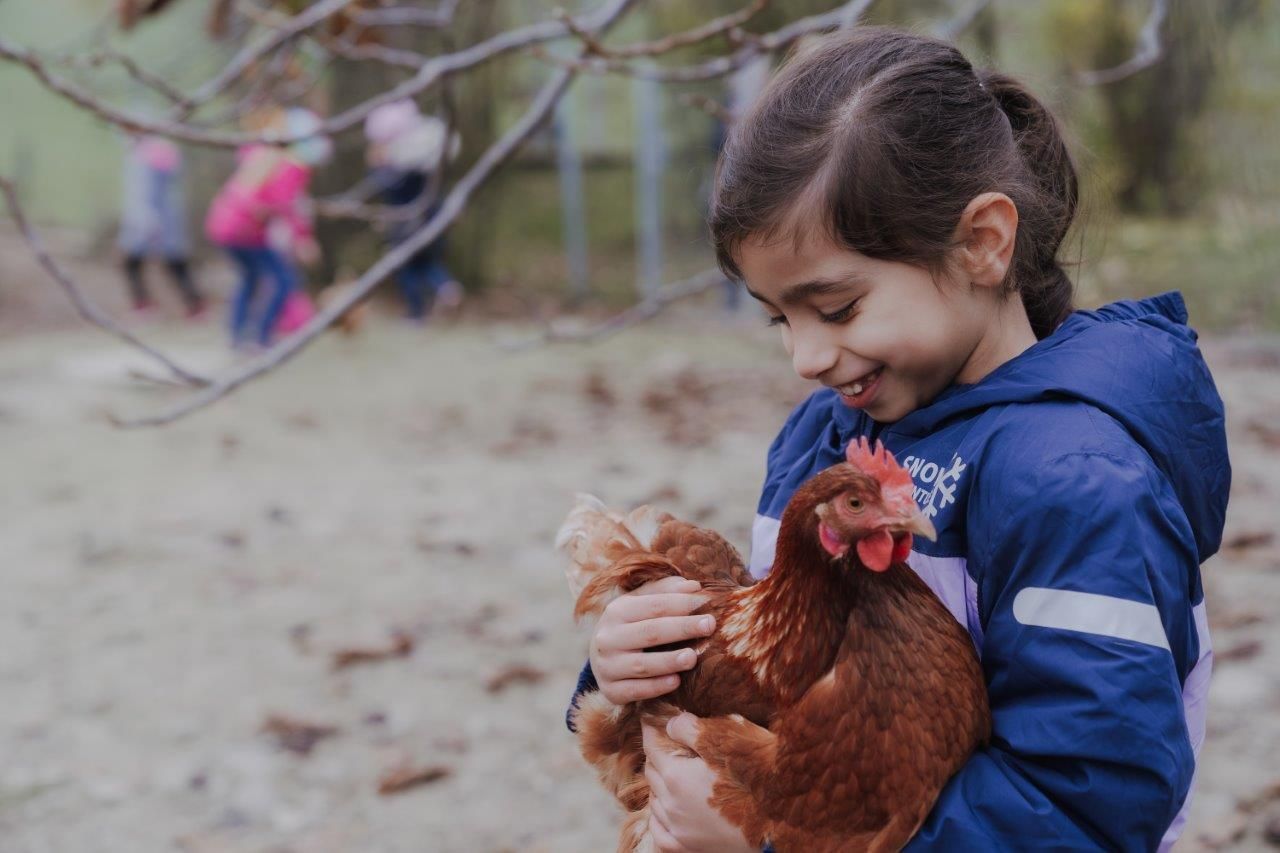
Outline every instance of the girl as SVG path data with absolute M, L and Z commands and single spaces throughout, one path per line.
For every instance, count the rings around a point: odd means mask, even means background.
M 228 252 L 240 270 L 241 282 L 232 303 L 230 326 L 233 346 L 240 348 L 249 343 L 251 315 L 258 281 L 265 277 L 274 285 L 265 309 L 257 319 L 255 334 L 257 346 L 268 347 L 289 295 L 297 285 L 298 276 L 291 259 L 270 241 L 270 229 L 277 221 L 287 227 L 293 253 L 305 264 L 315 263 L 319 256 L 309 217 L 301 209 L 313 167 L 327 160 L 332 149 L 326 137 L 311 137 L 286 147 L 258 144 L 246 146 L 237 153 L 237 170 L 213 199 L 206 220 L 206 235 Z M 253 115 L 246 123 L 246 130 L 304 133 L 319 126 L 318 118 L 306 111 L 272 108 Z
M 368 142 L 367 155 L 372 181 L 388 206 L 409 212 L 415 204 L 419 209 L 415 214 L 393 222 L 388 235 L 393 246 L 406 240 L 439 210 L 439 199 L 426 197 L 432 192 L 436 171 L 457 154 L 461 139 L 441 119 L 421 114 L 413 100 L 401 100 L 380 106 L 371 112 L 365 122 L 365 134 Z M 443 306 L 454 307 L 460 301 L 462 289 L 444 263 L 445 241 L 443 236 L 415 254 L 395 275 L 405 301 L 407 317 L 416 323 L 425 322 L 438 298 Z
M 860 435 L 880 439 L 913 474 L 917 499 L 940 532 L 936 543 L 918 541 L 909 561 L 971 635 L 983 664 L 993 712 L 994 736 L 945 787 L 910 849 L 1158 849 L 1172 844 L 1183 824 L 1204 722 L 1211 655 L 1198 565 L 1219 547 L 1230 479 L 1221 403 L 1176 293 L 1072 313 L 1072 285 L 1055 258 L 1077 207 L 1077 176 L 1054 119 L 1024 87 L 1004 75 L 974 69 L 954 47 L 936 40 L 864 27 L 828 37 L 789 63 L 733 132 L 722 156 L 710 222 L 720 262 L 765 308 L 799 374 L 824 385 L 791 415 L 771 449 L 752 542 L 751 570 L 768 572 L 782 509 L 799 483 L 840 459 L 847 443 Z M 669 580 L 615 600 L 597 626 L 583 683 L 618 702 L 663 695 L 693 663 L 686 652 L 643 652 L 645 647 L 706 634 L 689 614 L 701 600 L 684 580 Z M 707 803 L 713 781 L 704 763 L 649 751 L 653 835 L 660 850 L 738 850 L 746 843 Z M 669 735 L 688 746 L 696 741 L 698 720 L 684 714 L 669 725 Z
M 182 157 L 180 149 L 170 141 L 158 136 L 143 136 L 130 138 L 124 178 L 120 231 L 118 244 L 124 255 L 124 267 L 133 309 L 143 314 L 154 308 L 143 274 L 144 261 L 150 255 L 161 255 L 173 281 L 183 300 L 188 318 L 200 316 L 204 310 L 204 299 L 192 281 L 189 264 L 190 250 L 185 219 Z

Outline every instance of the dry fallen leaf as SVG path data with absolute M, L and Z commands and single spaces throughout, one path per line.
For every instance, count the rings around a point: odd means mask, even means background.
M 1248 640 L 1214 653 L 1215 661 L 1222 662 L 1253 659 L 1262 650 L 1262 643 L 1258 640 Z
M 262 727 L 262 731 L 274 737 L 279 747 L 299 755 L 308 755 L 320 740 L 336 735 L 340 731 L 337 727 L 308 721 L 279 714 L 273 714 L 268 716 Z
M 406 657 L 412 653 L 415 644 L 412 636 L 405 631 L 393 631 L 391 641 L 388 645 L 380 647 L 353 647 L 336 650 L 332 656 L 332 669 L 337 670 L 360 664 L 376 662 L 394 658 Z
M 433 783 L 449 776 L 454 771 L 450 767 L 443 765 L 431 765 L 420 767 L 415 767 L 408 765 L 403 765 L 387 772 L 380 778 L 378 790 L 379 794 L 384 796 L 402 792 L 421 785 Z
M 514 684 L 535 684 L 541 682 L 546 676 L 546 672 L 538 668 L 522 664 L 514 664 L 503 668 L 490 678 L 486 684 L 486 690 L 491 693 L 497 693 Z
M 1244 531 L 1235 534 L 1225 539 L 1222 546 L 1226 550 L 1246 550 L 1269 545 L 1274 541 L 1275 535 L 1272 531 Z

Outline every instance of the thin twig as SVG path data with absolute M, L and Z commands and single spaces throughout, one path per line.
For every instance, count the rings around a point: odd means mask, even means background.
M 453 21 L 460 0 L 446 0 L 435 10 L 416 7 L 392 7 L 354 12 L 351 16 L 353 22 L 366 29 L 380 27 L 414 27 L 430 29 L 446 29 Z
M 718 120 L 727 128 L 735 122 L 735 117 L 729 109 L 722 103 L 713 98 L 697 93 L 681 93 L 676 99 L 683 105 L 695 108 Z
M 853 0 L 838 9 L 799 20 L 770 33 L 749 39 L 737 50 L 726 56 L 721 56 L 696 65 L 664 67 L 638 64 L 608 57 L 561 57 L 540 49 L 531 50 L 532 55 L 550 63 L 576 72 L 598 75 L 613 74 L 665 83 L 688 83 L 704 81 L 727 75 L 741 68 L 762 54 L 775 53 L 788 47 L 803 36 L 832 29 L 850 26 L 857 21 L 874 0 Z
M 198 107 L 220 94 L 241 77 L 251 67 L 266 54 L 352 4 L 356 0 L 321 0 L 291 19 L 281 27 L 275 28 L 256 44 L 246 46 L 222 68 L 219 72 L 182 101 L 181 107 L 173 117 L 180 120 L 189 116 Z
M 315 41 L 334 54 L 348 60 L 357 61 L 371 60 L 385 64 L 415 70 L 419 70 L 430 61 L 430 57 L 414 51 L 389 47 L 377 44 L 369 44 L 361 45 L 352 43 L 346 36 L 336 38 L 312 34 Z
M 1075 76 L 1082 85 L 1103 85 L 1117 82 L 1153 65 L 1160 59 L 1163 52 L 1160 37 L 1160 30 L 1167 16 L 1168 10 L 1168 0 L 1153 0 L 1150 12 L 1139 33 L 1137 47 L 1133 56 L 1121 64 L 1108 69 L 1080 72 Z
M 543 86 L 519 121 L 488 149 L 451 190 L 434 216 L 409 238 L 393 247 L 376 262 L 337 299 L 317 314 L 308 324 L 232 374 L 222 378 L 169 409 L 158 414 L 132 419 L 113 419 L 117 425 L 125 427 L 155 426 L 169 423 L 215 402 L 244 384 L 270 371 L 291 358 L 312 342 L 317 336 L 420 250 L 434 242 L 459 216 L 471 196 L 527 139 L 550 115 L 574 76 L 571 70 L 560 70 Z M 593 33 L 603 32 L 617 21 L 636 0 L 613 0 L 600 10 Z
M 112 50 L 100 50 L 84 56 L 63 56 L 58 63 L 69 67 L 96 69 L 107 63 L 116 63 L 123 67 L 127 74 L 138 83 L 155 91 L 172 103 L 181 103 L 185 98 L 184 94 L 173 87 L 161 77 L 140 67 L 132 58 Z
M 500 33 L 484 41 L 455 52 L 431 58 L 413 77 L 396 86 L 322 122 L 317 129 L 293 133 L 221 131 L 199 128 L 174 120 L 154 120 L 140 114 L 127 112 L 105 105 L 93 94 L 72 82 L 51 73 L 43 59 L 35 53 L 0 38 L 0 59 L 8 59 L 24 66 L 47 88 L 103 119 L 127 130 L 163 135 L 175 140 L 213 147 L 237 147 L 250 143 L 288 144 L 318 135 L 335 135 L 356 127 L 375 109 L 381 105 L 416 96 L 438 84 L 446 77 L 491 61 L 501 56 L 540 43 L 565 37 L 569 31 L 562 21 L 548 21 Z M 598 12 L 577 20 L 577 25 L 588 30 L 594 29 L 601 18 Z M 205 91 L 214 88 L 207 84 L 188 100 L 195 104 L 203 99 Z
M 107 314 L 91 302 L 75 282 L 50 255 L 39 235 L 30 224 L 19 201 L 15 187 L 9 179 L 0 176 L 0 191 L 4 196 L 11 216 L 41 267 L 63 288 L 78 312 L 84 319 L 141 351 L 161 364 L 187 386 L 206 387 L 212 384 L 210 380 L 182 367 L 163 353 L 149 346 L 128 331 L 116 325 Z
M 524 340 L 500 344 L 507 351 L 520 351 L 547 344 L 564 342 L 583 343 L 593 342 L 653 318 L 674 303 L 701 293 L 725 281 L 725 275 L 717 268 L 710 268 L 683 280 L 665 285 L 652 296 L 608 319 L 586 329 L 569 330 L 550 324 L 539 334 Z
M 654 40 L 612 47 L 602 47 L 598 55 L 618 58 L 625 58 L 665 54 L 676 49 L 694 45 L 728 33 L 742 26 L 758 14 L 769 4 L 772 0 L 754 0 L 750 5 L 736 12 L 725 15 L 683 32 L 673 34 Z

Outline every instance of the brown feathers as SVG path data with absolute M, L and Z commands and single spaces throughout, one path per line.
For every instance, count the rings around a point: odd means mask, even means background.
M 623 517 L 592 498 L 581 498 L 557 539 L 572 557 L 569 573 L 580 616 L 598 616 L 611 599 L 653 579 L 675 575 L 699 581 L 709 599 L 698 611 L 716 615 L 716 632 L 697 643 L 698 665 L 683 674 L 676 690 L 660 699 L 619 707 L 596 692 L 582 695 L 573 718 L 583 754 L 626 811 L 619 851 L 650 849 L 641 719 L 660 722 L 683 709 L 702 718 L 697 752 L 718 775 L 711 803 L 757 846 L 768 839 L 780 851 L 895 850 L 906 843 L 927 814 L 943 784 L 989 734 L 990 722 L 982 673 L 968 634 L 906 563 L 900 561 L 873 571 L 863 564 L 855 546 L 835 557 L 823 546 L 823 536 L 857 544 L 871 537 L 933 535 L 911 496 L 911 479 L 884 448 L 861 443 L 849 449 L 848 461 L 819 473 L 796 490 L 782 517 L 772 572 L 754 585 L 737 553 L 720 535 L 643 507 Z

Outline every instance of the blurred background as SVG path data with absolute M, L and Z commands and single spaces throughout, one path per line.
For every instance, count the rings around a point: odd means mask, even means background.
M 768 444 L 791 406 L 807 394 L 757 310 L 716 277 L 703 222 L 718 140 L 776 61 L 765 57 L 724 76 L 677 85 L 585 68 L 543 126 L 472 195 L 413 282 L 393 273 L 343 325 L 239 392 L 160 428 L 122 429 L 111 423 L 179 406 L 191 394 L 142 352 L 84 321 L 13 219 L 0 220 L 0 421 L 5 595 L 0 596 L 0 850 L 246 851 L 611 850 L 616 814 L 563 729 L 563 712 L 586 649 L 551 541 L 577 490 L 619 505 L 652 502 L 722 531 L 745 551 Z M 1082 306 L 1180 289 L 1227 404 L 1235 482 L 1224 550 L 1204 568 L 1218 664 L 1192 819 L 1180 849 L 1259 849 L 1280 845 L 1280 549 L 1274 535 L 1280 484 L 1280 9 L 1266 0 L 1168 0 L 1156 61 L 1113 83 L 1090 83 L 1084 72 L 1118 66 L 1137 53 L 1154 4 L 1136 0 L 879 0 L 862 19 L 932 32 L 959 22 L 956 40 L 973 60 L 1025 78 L 1069 128 L 1084 176 L 1085 208 L 1066 250 Z M 140 137 L 49 90 L 32 68 L 80 87 L 110 109 L 160 122 L 244 51 L 306 10 L 307 3 L 8 1 L 0 5 L 1 172 L 56 264 L 108 322 L 216 381 L 271 357 L 321 308 L 425 220 L 384 178 L 392 166 L 447 194 L 511 125 L 577 42 L 565 38 L 484 62 L 419 95 L 404 126 L 433 140 L 397 161 L 397 142 L 366 121 L 354 122 L 306 165 L 310 183 L 280 214 L 303 225 L 264 235 L 264 250 L 302 260 L 313 233 L 318 257 L 291 266 L 299 301 L 269 320 L 268 294 L 245 297 L 249 332 L 228 334 L 243 286 L 241 262 L 208 234 L 207 211 L 253 159 L 224 147 Z M 184 121 L 196 131 L 287 129 L 289 108 L 323 121 L 413 78 L 422 62 L 555 17 L 551 1 L 471 0 L 458 4 L 364 3 L 359 10 L 451 11 L 443 26 L 344 24 L 287 39 Z M 609 45 L 647 42 L 744 9 L 742 0 L 639 2 L 608 36 Z M 723 37 L 629 61 L 631 68 L 695 67 L 737 49 Z M 741 25 L 763 34 L 835 7 L 817 0 L 772 0 Z M 182 241 L 181 251 L 131 244 L 129 219 L 150 202 Z M 693 293 L 646 322 L 594 337 L 592 332 L 638 302 L 655 309 L 684 286 Z

